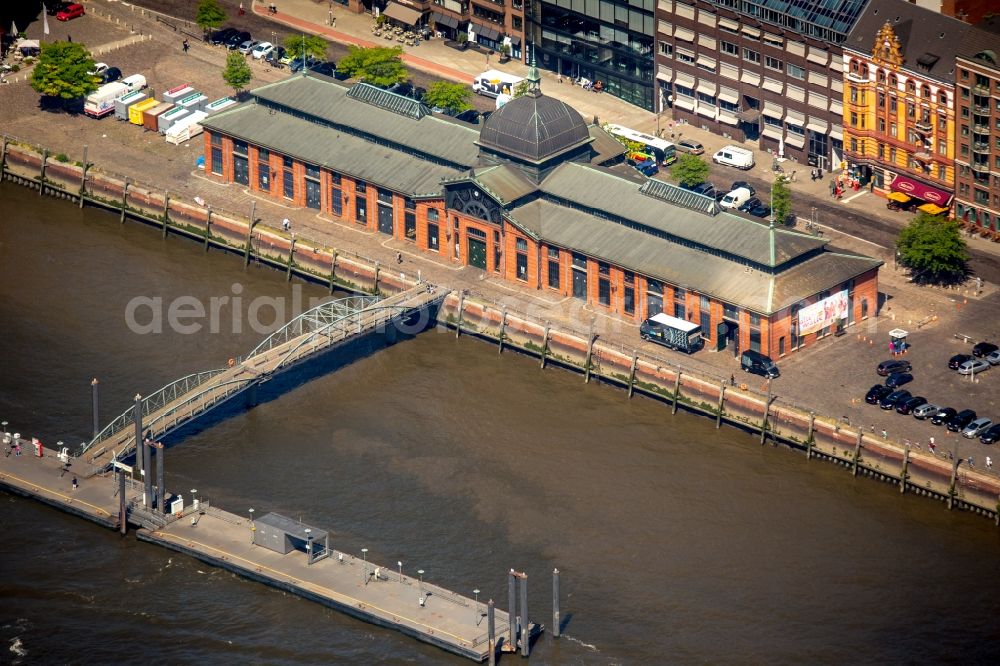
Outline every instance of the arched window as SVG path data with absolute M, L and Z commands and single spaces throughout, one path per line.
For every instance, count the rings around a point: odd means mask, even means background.
M 889 85 L 894 89 L 898 87 L 898 79 L 896 75 L 894 74 L 890 74 L 889 79 Z
M 885 70 L 879 70 L 877 74 L 877 78 L 878 82 L 884 84 L 886 80 L 886 74 Z

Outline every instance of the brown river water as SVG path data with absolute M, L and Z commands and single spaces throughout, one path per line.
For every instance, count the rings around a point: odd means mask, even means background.
M 432 330 L 290 390 L 188 437 L 166 453 L 167 487 L 197 492 L 230 511 L 277 511 L 331 530 L 331 546 L 383 563 L 404 562 L 404 574 L 424 569 L 426 579 L 471 596 L 474 587 L 506 608 L 506 570 L 527 571 L 532 621 L 551 624 L 551 569 L 562 572 L 564 638 L 541 637 L 530 660 L 544 664 L 774 663 L 995 663 L 1000 650 L 1000 531 L 990 522 L 911 495 L 785 449 L 759 446 L 755 437 L 661 405 L 551 368 L 471 338 Z M 161 240 L 159 231 L 5 184 L 0 189 L 0 417 L 21 433 L 78 444 L 90 431 L 90 378 L 100 378 L 103 423 L 128 407 L 131 397 L 249 351 L 263 336 L 238 318 L 243 332 L 233 333 L 231 308 L 223 308 L 219 332 L 140 334 L 129 330 L 125 314 L 132 299 L 193 297 L 203 302 L 239 291 L 245 305 L 255 299 L 324 296 L 321 286 L 287 284 L 280 274 L 180 239 Z M 0 663 L 246 663 L 280 664 L 465 663 L 461 658 L 67 515 L 25 499 L 0 493 Z

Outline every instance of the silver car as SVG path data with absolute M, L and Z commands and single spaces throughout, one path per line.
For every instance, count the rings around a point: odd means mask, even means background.
M 984 417 L 980 417 L 968 424 L 962 431 L 963 436 L 970 439 L 977 437 L 988 429 L 993 425 L 991 420 Z
M 912 413 L 915 418 L 919 420 L 923 420 L 929 418 L 942 409 L 942 407 L 926 403 L 915 408 Z
M 984 359 L 971 359 L 961 364 L 958 368 L 957 373 L 963 375 L 972 375 L 988 369 L 991 367 L 990 363 Z
M 996 350 L 986 356 L 985 359 L 992 365 L 1000 365 L 1000 350 Z

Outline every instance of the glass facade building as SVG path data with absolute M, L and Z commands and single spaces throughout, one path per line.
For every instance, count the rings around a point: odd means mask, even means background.
M 538 65 L 568 77 L 582 77 L 592 81 L 601 81 L 604 91 L 647 110 L 654 110 L 654 43 L 655 25 L 654 16 L 655 0 L 544 0 L 539 3 L 532 27 Z

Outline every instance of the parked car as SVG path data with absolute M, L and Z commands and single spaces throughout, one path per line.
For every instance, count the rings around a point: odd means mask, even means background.
M 719 203 L 720 207 L 727 209 L 737 209 L 749 200 L 752 194 L 747 188 L 737 188 L 724 195 Z
M 274 45 L 266 41 L 262 41 L 257 43 L 251 52 L 252 57 L 256 60 L 264 58 L 275 48 Z
M 755 165 L 753 152 L 741 147 L 729 145 L 721 149 L 714 154 L 712 159 L 715 163 L 734 167 L 743 170 L 749 170 Z
M 958 354 L 951 357 L 948 362 L 948 367 L 953 370 L 957 370 L 960 365 L 973 358 L 971 355 L 963 354 Z
M 996 344 L 985 342 L 980 342 L 973 347 L 972 351 L 972 355 L 978 358 L 984 357 L 1000 349 Z
M 244 31 L 236 31 L 225 41 L 225 45 L 228 50 L 236 50 L 245 42 L 252 39 L 251 33 Z
M 966 409 L 959 412 L 949 419 L 946 424 L 948 430 L 955 432 L 963 430 L 966 426 L 977 418 L 977 415 L 975 411 L 970 409 Z
M 886 385 L 892 388 L 897 388 L 910 382 L 913 380 L 913 375 L 905 372 L 897 372 L 889 375 L 886 380 Z
M 237 50 L 244 55 L 250 55 L 252 52 L 260 42 L 255 40 L 247 40 L 240 44 Z
M 480 122 L 484 122 L 484 116 L 478 111 L 474 109 L 471 109 L 455 115 L 455 119 L 472 124 L 479 124 Z
M 682 139 L 676 143 L 676 149 L 679 151 L 694 155 L 700 155 L 705 153 L 704 148 L 701 143 L 692 139 Z
M 931 423 L 935 425 L 941 425 L 957 414 L 957 410 L 949 407 L 942 408 L 931 417 Z
M 735 181 L 731 186 L 730 191 L 735 190 L 739 188 L 743 188 L 749 190 L 751 196 L 754 196 L 756 192 L 754 187 L 745 181 Z
M 905 415 L 911 414 L 913 410 L 927 403 L 926 397 L 916 396 L 901 402 L 897 403 L 896 409 L 897 413 Z
M 748 212 L 752 208 L 762 203 L 759 199 L 755 197 L 751 197 L 737 209 L 743 212 Z
M 865 402 L 873 405 L 878 404 L 880 400 L 892 392 L 892 389 L 882 384 L 876 384 L 869 389 L 865 396 Z
M 962 436 L 971 439 L 978 437 L 991 427 L 994 423 L 989 419 L 984 417 L 980 417 L 969 423 L 962 431 Z
M 991 365 L 1000 365 L 1000 350 L 990 352 L 985 358 Z
M 116 67 L 109 67 L 100 75 L 104 84 L 105 84 L 120 80 L 122 77 L 122 73 L 120 69 Z
M 890 410 L 895 408 L 901 402 L 912 397 L 912 394 L 906 390 L 895 390 L 882 398 L 879 402 L 880 408 L 884 410 Z
M 957 370 L 958 374 L 965 375 L 972 375 L 986 370 L 991 367 L 990 363 L 984 359 L 979 358 L 967 361 L 961 364 Z
M 285 64 L 286 51 L 284 47 L 280 46 L 276 46 L 263 57 L 272 67 L 278 69 L 282 68 Z
M 1000 423 L 993 425 L 983 433 L 980 436 L 980 441 L 984 444 L 990 445 L 996 443 L 1000 438 Z
M 741 356 L 741 368 L 748 373 L 757 374 L 767 378 L 776 378 L 780 376 L 780 372 L 778 366 L 767 356 L 759 352 L 751 350 L 745 350 Z
M 931 417 L 941 409 L 941 407 L 929 403 L 925 403 L 913 409 L 912 413 L 915 418 L 919 420 L 924 420 Z
M 321 62 L 310 55 L 307 55 L 304 62 L 302 58 L 296 58 L 290 61 L 289 68 L 292 73 L 296 73 L 305 67 L 309 68 Z
M 331 61 L 329 62 L 323 62 L 316 64 L 309 68 L 309 71 L 329 77 L 333 77 L 336 71 L 336 63 Z
M 110 67 L 105 62 L 97 62 L 91 70 L 88 70 L 87 74 L 90 76 L 96 76 L 100 75 Z
M 57 12 L 56 17 L 58 21 L 68 21 L 75 18 L 80 17 L 85 15 L 85 10 L 83 5 L 75 3 L 71 4 L 61 11 Z
M 214 32 L 209 40 L 210 43 L 214 45 L 222 45 L 226 43 L 228 39 L 238 32 L 235 28 L 229 27 L 222 28 Z
M 768 206 L 758 201 L 758 204 L 746 211 L 749 214 L 755 217 L 762 218 L 768 218 L 771 214 L 771 208 Z
M 713 185 L 707 181 L 694 186 L 684 188 L 696 193 L 716 199 L 717 193 Z
M 912 366 L 909 361 L 896 359 L 882 361 L 877 367 L 877 375 L 885 377 L 894 373 L 903 372 L 909 372 L 912 370 Z

